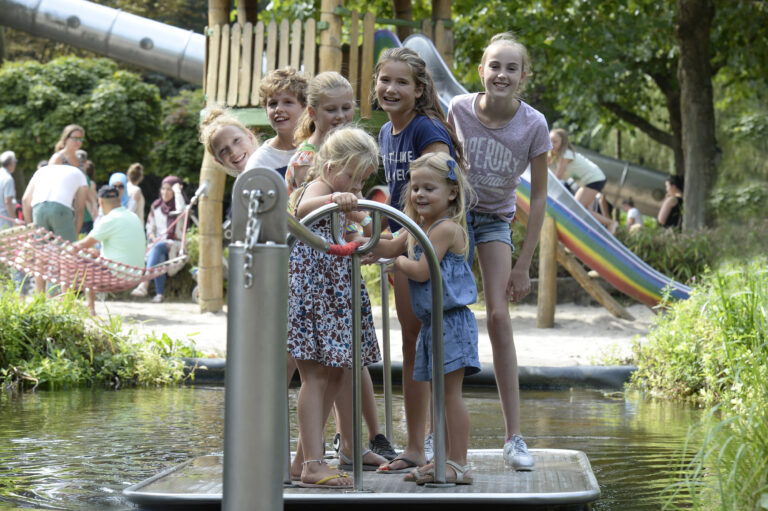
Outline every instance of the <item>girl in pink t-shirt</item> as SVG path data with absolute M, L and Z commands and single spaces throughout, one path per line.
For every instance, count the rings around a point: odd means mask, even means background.
M 448 118 L 463 145 L 469 168 L 468 176 L 477 196 L 477 202 L 471 212 L 471 220 L 483 281 L 489 334 L 492 344 L 494 368 L 506 426 L 504 460 L 516 470 L 532 470 L 534 462 L 521 435 L 518 368 L 508 304 L 508 300 L 519 301 L 530 292 L 529 269 L 545 213 L 547 193 L 547 154 L 551 146 L 546 120 L 543 115 L 519 99 L 518 92 L 529 70 L 529 59 L 525 47 L 509 34 L 500 34 L 493 37 L 485 51 L 478 69 L 485 88 L 483 93 L 460 95 L 452 100 Z M 515 211 L 515 191 L 520 182 L 520 176 L 529 164 L 531 171 L 530 211 L 525 239 L 516 262 L 512 267 L 511 221 Z

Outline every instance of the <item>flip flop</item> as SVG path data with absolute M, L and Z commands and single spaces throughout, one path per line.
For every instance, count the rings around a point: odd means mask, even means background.
M 351 480 L 348 475 L 344 474 L 335 474 L 321 479 L 314 483 L 305 483 L 300 481 L 296 483 L 298 487 L 309 488 L 315 488 L 338 489 L 349 489 L 353 487 Z M 341 485 L 330 485 L 324 484 L 331 480 L 341 478 L 349 479 L 351 481 L 347 484 Z
M 340 450 L 338 451 L 340 461 L 339 468 L 345 470 L 353 471 L 353 460 L 347 458 Z M 363 462 L 363 471 L 377 471 L 380 464 L 372 464 Z M 366 449 L 362 454 L 363 458 L 367 454 L 373 451 Z
M 413 468 L 418 468 L 418 464 L 411 460 L 407 458 L 402 456 L 398 456 L 384 467 L 376 470 L 377 473 L 392 474 L 397 474 L 411 472 Z M 406 463 L 406 467 L 399 469 L 392 469 L 391 466 L 395 461 L 401 461 Z

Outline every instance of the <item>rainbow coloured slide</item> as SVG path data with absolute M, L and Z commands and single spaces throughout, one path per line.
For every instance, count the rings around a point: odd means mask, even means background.
M 690 288 L 669 278 L 650 267 L 606 230 L 573 196 L 550 171 L 548 182 L 547 213 L 555 219 L 559 239 L 574 255 L 618 289 L 629 296 L 650 306 L 656 305 L 667 290 L 673 298 L 686 299 L 690 293 Z M 421 34 L 415 34 L 406 39 L 403 45 L 416 51 L 425 61 L 439 91 L 441 101 L 445 109 L 453 96 L 467 92 L 455 78 L 430 40 Z M 517 194 L 517 205 L 527 212 L 529 208 L 530 192 L 529 174 L 526 170 Z

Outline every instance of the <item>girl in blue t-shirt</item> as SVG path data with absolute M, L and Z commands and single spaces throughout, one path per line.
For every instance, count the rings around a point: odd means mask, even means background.
M 379 134 L 379 144 L 390 193 L 390 205 L 402 210 L 404 206 L 400 198 L 408 183 L 410 163 L 425 153 L 436 152 L 446 152 L 458 161 L 462 161 L 463 155 L 453 130 L 445 121 L 445 116 L 439 102 L 436 87 L 426 69 L 426 64 L 415 51 L 407 48 L 392 48 L 383 52 L 375 68 L 373 98 L 390 119 L 382 127 Z M 413 374 L 417 338 L 421 325 L 411 308 L 408 279 L 402 272 L 396 271 L 394 278 L 395 301 L 398 319 L 402 327 L 403 365 L 403 391 L 407 424 L 408 443 L 404 451 L 394 460 L 380 467 L 379 472 L 404 472 L 427 463 L 424 448 L 425 432 L 429 402 L 429 383 L 414 381 Z M 399 225 L 390 220 L 390 227 L 393 232 L 399 229 Z

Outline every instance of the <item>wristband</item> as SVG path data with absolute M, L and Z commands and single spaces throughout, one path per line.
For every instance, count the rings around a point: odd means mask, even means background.
M 392 234 L 392 239 L 396 239 L 401 233 L 401 230 L 398 230 Z
M 336 194 L 337 196 L 337 192 L 333 192 L 332 194 L 331 192 L 330 198 L 324 203 L 326 204 L 330 204 L 334 203 L 334 198 Z
M 372 222 L 372 219 L 370 215 L 368 215 L 364 217 L 364 218 L 360 223 L 360 224 L 362 227 L 366 227 L 368 225 Z
M 356 225 L 354 224 L 348 224 L 346 227 L 346 232 L 350 234 L 358 233 L 359 231 Z

